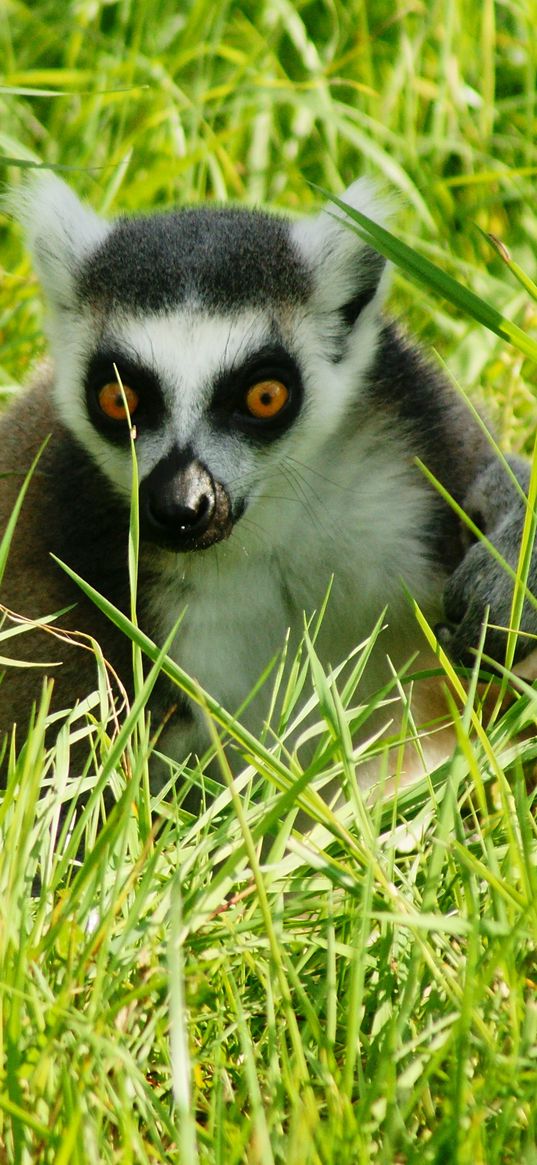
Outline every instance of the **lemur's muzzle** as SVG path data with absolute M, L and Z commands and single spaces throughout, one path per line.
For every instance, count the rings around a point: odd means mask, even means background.
M 204 549 L 225 538 L 230 534 L 233 525 L 230 498 L 223 486 L 215 480 L 206 467 L 188 452 L 173 449 L 151 472 L 140 485 L 140 518 L 141 536 L 166 548 L 180 552 Z

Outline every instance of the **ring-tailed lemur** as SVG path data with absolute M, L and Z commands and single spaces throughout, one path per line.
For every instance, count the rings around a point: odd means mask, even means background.
M 136 433 L 142 535 L 138 603 L 140 624 L 155 641 L 163 642 L 184 606 L 187 610 L 172 650 L 179 663 L 232 712 L 240 706 L 290 629 L 295 640 L 301 636 L 304 614 L 318 608 L 334 578 L 316 649 L 325 662 L 337 663 L 370 632 L 384 606 L 388 621 L 370 668 L 370 685 L 384 680 L 387 654 L 397 668 L 422 644 L 404 589 L 409 589 L 432 620 L 448 619 L 444 635 L 458 658 L 476 643 L 487 604 L 491 623 L 508 624 L 512 583 L 480 543 L 466 550 L 460 524 L 414 462 L 419 457 L 459 503 L 470 507 L 508 561 L 515 563 L 525 509 L 471 416 L 443 378 L 380 312 L 387 282 L 383 260 L 330 212 L 297 223 L 253 210 L 195 208 L 105 222 L 84 206 L 58 178 L 40 177 L 21 194 L 19 208 L 48 304 L 53 365 L 0 421 L 0 464 L 4 528 L 27 468 L 50 433 L 20 517 L 3 584 L 1 602 L 23 616 L 40 617 L 77 604 L 59 623 L 94 636 L 129 688 L 131 647 L 55 565 L 51 550 L 120 607 L 128 611 L 127 541 L 132 467 L 128 417 L 114 370 L 118 369 Z M 65 708 L 96 685 L 93 655 L 36 631 L 1 645 L 36 661 L 62 659 L 56 674 L 56 705 Z M 24 723 L 43 679 L 39 669 L 9 669 L 0 688 L 0 730 Z M 183 702 L 168 725 L 163 747 L 179 758 L 207 744 L 200 711 Z M 375 193 L 362 180 L 347 190 L 345 201 L 376 217 Z M 251 725 L 260 727 L 266 709 L 262 692 L 244 714 Z M 155 724 L 171 702 L 164 684 L 152 702 Z M 490 630 L 486 648 L 501 657 L 505 636 Z M 527 468 L 519 462 L 515 471 L 527 485 Z

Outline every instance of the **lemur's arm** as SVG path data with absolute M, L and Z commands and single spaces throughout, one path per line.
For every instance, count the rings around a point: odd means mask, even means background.
M 488 622 L 499 627 L 509 628 L 513 590 L 513 579 L 481 541 L 470 546 L 459 566 L 448 580 L 444 593 L 444 605 L 447 624 L 437 628 L 439 640 L 453 658 L 469 664 L 472 660 L 472 649 L 478 645 L 482 625 L 488 611 Z M 526 508 L 522 498 L 500 462 L 496 460 L 486 465 L 477 476 L 463 503 L 464 510 L 495 547 L 506 563 L 516 570 L 519 555 Z M 537 608 L 526 599 L 521 620 L 521 630 L 527 634 L 518 636 L 515 660 L 520 660 L 537 646 L 537 617 Z M 491 625 L 486 634 L 485 652 L 499 662 L 505 659 L 506 633 Z M 519 457 L 509 457 L 508 461 L 519 483 L 527 495 L 530 476 L 530 466 Z M 537 541 L 535 542 L 528 579 L 528 590 L 537 596 Z

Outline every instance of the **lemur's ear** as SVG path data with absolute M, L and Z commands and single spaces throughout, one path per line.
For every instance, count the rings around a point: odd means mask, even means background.
M 334 205 L 328 204 L 318 216 L 300 221 L 292 226 L 294 238 L 313 275 L 315 305 L 318 311 L 325 313 L 337 313 L 342 323 L 348 328 L 352 327 L 364 309 L 374 300 L 379 305 L 385 293 L 387 283 L 385 259 L 361 240 L 361 239 L 345 222 L 344 212 Z M 385 221 L 387 214 L 387 204 L 381 201 L 373 185 L 366 179 L 360 179 L 351 185 L 341 198 L 349 207 L 357 209 L 378 222 Z
M 28 244 L 33 256 L 35 268 L 49 302 L 55 307 L 67 309 L 72 306 L 77 273 L 83 260 L 104 239 L 110 228 L 96 213 L 82 204 L 72 190 L 54 174 L 38 172 L 31 176 L 21 189 L 13 190 L 6 200 L 8 208 L 25 228 Z

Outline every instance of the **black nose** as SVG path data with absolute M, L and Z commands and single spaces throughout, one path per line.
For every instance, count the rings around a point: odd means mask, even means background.
M 161 461 L 142 483 L 140 489 L 140 510 L 145 536 L 180 548 L 196 542 L 207 530 L 214 516 L 216 504 L 216 493 L 214 480 L 208 470 L 196 459 L 187 459 L 176 451 Z
M 166 490 L 147 496 L 147 513 L 155 528 L 170 533 L 190 535 L 200 534 L 207 528 L 214 510 L 214 493 L 196 489 L 182 490 L 176 481 Z

